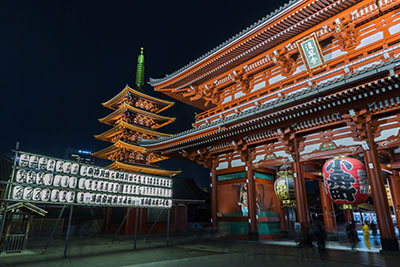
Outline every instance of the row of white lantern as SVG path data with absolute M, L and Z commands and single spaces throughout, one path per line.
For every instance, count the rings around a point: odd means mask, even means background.
M 70 162 L 71 161 L 56 160 L 51 158 L 39 157 L 35 155 L 21 154 L 19 161 L 19 166 L 23 167 L 27 167 L 35 169 L 45 170 L 53 172 L 57 172 L 67 174 L 78 175 L 86 177 L 90 177 L 107 179 L 116 180 L 149 185 L 167 187 L 172 187 L 172 180 L 163 178 L 135 174 L 124 172 L 110 170 L 93 166 L 83 165 L 80 166 L 78 163 Z
M 80 178 L 78 183 L 77 177 L 62 175 L 54 175 L 51 173 L 35 172 L 21 169 L 17 171 L 15 182 L 20 183 L 24 183 L 59 187 L 70 188 L 76 188 L 77 184 L 79 189 L 83 189 L 95 191 L 108 192 L 118 193 L 121 192 L 125 194 L 140 194 L 153 196 L 168 197 L 172 197 L 172 190 L 170 189 L 154 187 L 150 187 L 131 185 L 122 185 L 122 191 L 120 184 L 115 182 L 100 181 L 92 179 Z
M 12 198 L 16 200 L 37 201 L 52 202 L 56 202 L 73 203 L 74 201 L 76 192 L 72 191 L 55 189 L 27 187 L 19 186 L 14 186 L 12 193 Z
M 172 207 L 172 199 L 164 199 L 144 197 L 135 197 L 114 195 L 102 194 L 98 194 L 83 192 L 77 192 L 77 203 L 82 204 L 102 205 L 123 206 L 137 206 L 160 207 Z
M 172 199 L 164 199 L 144 197 L 135 197 L 101 194 L 96 194 L 85 192 L 77 192 L 65 190 L 35 188 L 31 187 L 15 186 L 13 189 L 12 198 L 16 200 L 34 201 L 38 201 L 58 203 L 75 203 L 75 196 L 77 196 L 76 203 L 81 204 L 107 205 L 118 206 L 135 206 L 158 207 L 171 207 L 172 203 Z
M 130 185 L 123 185 L 122 188 L 122 193 L 126 194 L 145 195 L 163 197 L 172 197 L 172 191 L 171 189 L 167 189 L 154 187 L 136 186 Z

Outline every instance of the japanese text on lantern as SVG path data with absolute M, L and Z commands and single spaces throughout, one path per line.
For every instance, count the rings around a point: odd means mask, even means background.
M 354 202 L 354 195 L 357 191 L 353 184 L 357 181 L 350 173 L 343 171 L 342 165 L 347 170 L 351 170 L 353 166 L 350 162 L 343 160 L 337 160 L 331 162 L 326 168 L 328 175 L 327 179 L 328 189 L 333 200 L 346 200 L 350 202 Z

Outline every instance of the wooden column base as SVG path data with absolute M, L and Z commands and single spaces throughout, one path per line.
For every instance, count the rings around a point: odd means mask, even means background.
M 259 239 L 259 233 L 257 232 L 249 232 L 249 240 L 252 241 L 258 241 Z
M 397 252 L 399 251 L 399 247 L 398 240 L 396 239 L 391 239 L 381 238 L 382 251 L 386 251 Z

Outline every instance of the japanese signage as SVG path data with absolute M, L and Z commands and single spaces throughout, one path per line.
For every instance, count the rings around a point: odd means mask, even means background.
M 92 165 L 81 164 L 76 162 L 48 157 L 24 152 L 17 153 L 17 164 L 10 188 L 10 198 L 14 201 L 23 201 L 39 203 L 68 204 L 104 206 L 121 206 L 165 208 L 170 208 L 172 205 L 172 179 L 167 177 L 158 177 L 112 170 Z
M 323 56 L 317 37 L 315 33 L 313 33 L 313 34 L 297 42 L 297 46 L 307 70 L 310 71 L 324 66 L 325 64 Z
M 326 192 L 333 202 L 337 204 L 359 204 L 365 202 L 369 195 L 369 182 L 367 176 L 365 167 L 359 160 L 352 158 L 336 158 L 328 161 L 324 164 L 323 169 L 324 181 Z

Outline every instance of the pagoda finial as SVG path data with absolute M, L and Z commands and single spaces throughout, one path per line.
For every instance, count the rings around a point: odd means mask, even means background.
M 141 88 L 144 84 L 144 56 L 143 52 L 144 48 L 142 46 L 140 55 L 138 57 L 137 66 L 136 81 L 136 85 L 137 89 L 141 89 Z

